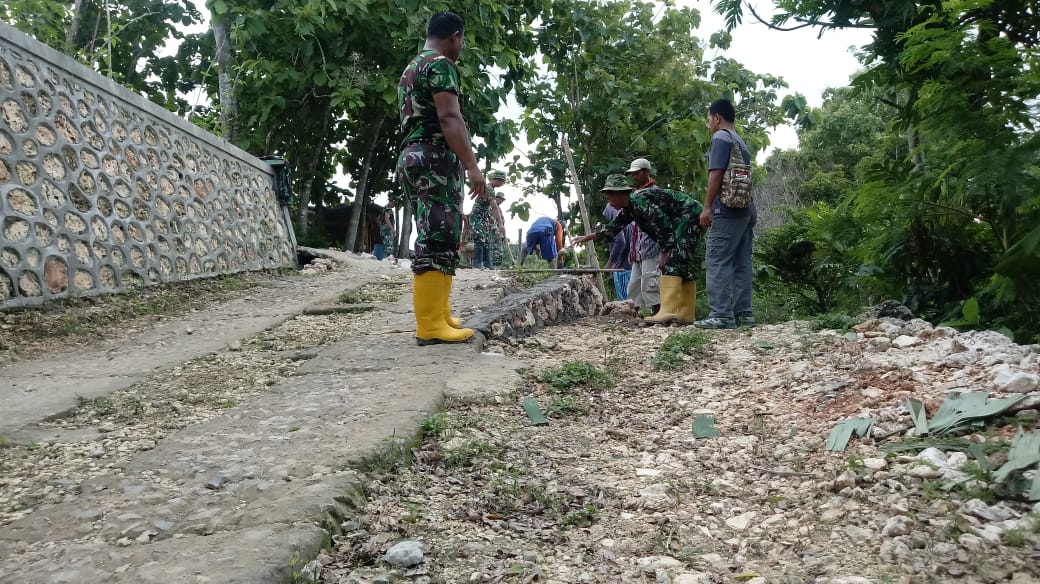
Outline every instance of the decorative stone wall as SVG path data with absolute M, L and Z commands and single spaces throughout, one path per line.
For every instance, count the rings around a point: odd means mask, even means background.
M 291 224 L 285 222 L 273 190 L 273 172 L 265 163 L 0 22 L 0 248 L 0 309 L 31 304 L 57 298 L 113 292 L 139 286 L 243 271 L 293 266 L 295 254 Z
M 599 314 L 604 302 L 604 298 L 597 287 L 593 276 L 564 276 L 543 281 L 528 289 L 507 296 L 494 305 L 485 309 L 465 322 L 463 326 L 480 331 L 485 337 L 503 340 L 522 338 L 552 324 L 560 324 Z

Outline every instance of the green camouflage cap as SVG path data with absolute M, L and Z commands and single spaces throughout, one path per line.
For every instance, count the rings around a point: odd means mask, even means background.
M 493 170 L 489 172 L 488 176 L 491 180 L 496 179 L 506 180 L 506 173 L 501 170 Z
M 618 192 L 623 191 L 628 192 L 633 190 L 626 176 L 622 174 L 611 174 L 606 179 L 603 188 L 600 189 L 600 192 Z

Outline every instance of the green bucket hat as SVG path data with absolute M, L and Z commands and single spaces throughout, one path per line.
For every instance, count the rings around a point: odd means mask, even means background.
M 600 192 L 619 192 L 623 191 L 628 192 L 633 190 L 626 176 L 622 174 L 611 174 L 606 179 L 603 188 L 600 189 Z
M 506 173 L 501 170 L 493 170 L 489 172 L 488 176 L 491 180 L 496 179 L 506 180 Z

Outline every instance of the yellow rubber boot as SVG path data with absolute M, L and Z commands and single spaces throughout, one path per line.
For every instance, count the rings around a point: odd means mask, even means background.
M 661 303 L 661 308 L 655 316 L 645 318 L 644 322 L 651 325 L 665 325 L 682 321 L 682 293 L 683 289 L 682 278 L 678 276 L 660 275 L 659 288 Z
M 445 321 L 451 328 L 460 329 L 461 327 L 461 320 L 451 316 L 451 312 L 450 295 L 453 283 L 454 276 L 449 276 L 445 275 L 445 286 L 446 290 L 445 294 L 444 311 L 444 317 Z
M 697 288 L 696 281 L 682 282 L 681 293 L 681 298 L 682 302 L 680 311 L 680 322 L 683 324 L 692 324 L 695 320 L 695 314 L 697 294 Z
M 456 329 L 449 326 L 445 321 L 445 307 L 447 292 L 445 281 L 446 275 L 438 270 L 431 270 L 418 275 L 414 276 L 413 303 L 416 321 L 416 341 L 419 346 L 443 343 L 459 343 L 468 341 L 473 335 L 473 329 Z

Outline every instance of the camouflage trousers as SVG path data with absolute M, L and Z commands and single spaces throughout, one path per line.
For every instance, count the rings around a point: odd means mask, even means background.
M 417 275 L 428 271 L 439 270 L 448 275 L 454 275 L 460 260 L 458 250 L 462 228 L 463 187 L 464 183 L 463 167 L 455 155 L 446 147 L 428 143 L 411 143 L 402 149 L 397 162 L 397 180 L 402 186 L 406 197 L 415 203 L 415 216 L 417 235 L 412 271 Z
M 659 243 L 661 251 L 666 255 L 665 263 L 661 271 L 662 275 L 679 276 L 685 281 L 695 281 L 699 274 L 703 272 L 702 258 L 704 254 L 701 247 L 702 232 L 698 226 L 677 233 L 667 241 Z
M 493 264 L 497 267 L 501 266 L 505 255 L 505 247 L 507 244 L 506 238 L 496 234 L 493 241 L 492 254 Z

